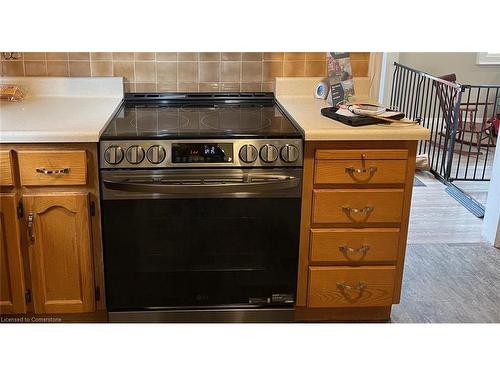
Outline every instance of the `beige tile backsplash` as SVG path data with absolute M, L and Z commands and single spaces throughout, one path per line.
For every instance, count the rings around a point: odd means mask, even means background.
M 149 91 L 167 92 L 182 91 L 274 91 L 274 77 L 289 76 L 326 76 L 326 52 L 321 52 L 24 52 L 19 60 L 6 60 L 1 56 L 1 76 L 99 76 L 123 76 L 125 80 L 125 91 Z M 369 53 L 352 53 L 353 69 L 354 76 L 367 76 Z

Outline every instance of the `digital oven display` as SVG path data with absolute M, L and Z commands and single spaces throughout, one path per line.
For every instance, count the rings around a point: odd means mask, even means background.
M 229 163 L 233 162 L 233 147 L 232 143 L 172 143 L 172 163 Z

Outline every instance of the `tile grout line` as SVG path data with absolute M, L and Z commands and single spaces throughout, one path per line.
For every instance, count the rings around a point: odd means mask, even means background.
M 222 52 L 217 53 L 219 54 L 218 58 L 219 64 L 219 70 L 218 68 L 219 73 L 218 78 L 219 76 L 218 83 L 218 92 L 221 92 L 222 86 L 221 79 L 222 81 Z
M 48 76 L 48 70 L 47 57 L 47 53 L 45 52 L 43 53 L 45 65 L 45 76 Z
M 198 57 L 198 70 L 197 68 L 198 74 L 197 85 L 198 93 L 200 90 L 200 83 L 201 85 L 200 78 L 201 62 L 199 60 L 199 54 Z
M 155 92 L 159 93 L 158 92 L 158 73 L 157 58 L 157 54 L 158 53 L 154 52 L 154 58 L 155 76 Z
M 134 90 L 132 91 L 136 92 L 137 88 L 137 84 L 136 69 L 135 52 L 133 52 L 133 69 L 134 75 L 133 79 L 134 83 Z
M 180 89 L 179 82 L 179 52 L 176 52 L 175 55 L 175 64 L 177 72 L 176 74 L 177 76 L 177 92 L 179 92 L 179 87 Z
M 266 83 L 267 85 L 267 81 L 265 84 L 264 79 L 264 64 L 266 63 L 264 53 L 262 53 L 262 67 L 261 86 L 261 92 L 262 92 L 266 91 L 264 89 Z
M 241 63 L 240 74 L 239 85 L 239 89 L 240 93 L 242 91 L 244 82 L 243 81 L 243 65 L 246 61 L 243 58 L 243 52 L 241 55 Z
M 69 52 L 66 52 L 66 60 L 67 76 L 69 77 L 71 76 L 70 71 L 69 56 Z
M 93 77 L 92 61 L 92 52 L 89 52 L 89 62 L 90 76 Z

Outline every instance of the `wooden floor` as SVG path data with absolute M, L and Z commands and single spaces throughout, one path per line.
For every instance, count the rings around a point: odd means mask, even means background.
M 486 244 L 481 237 L 482 219 L 478 219 L 463 207 L 444 191 L 444 186 L 429 174 L 420 172 L 416 176 L 428 186 L 414 188 L 409 234 L 401 303 L 393 307 L 391 321 L 402 323 L 452 323 L 469 322 L 500 323 L 500 250 Z M 474 188 L 479 193 L 485 193 L 477 184 Z
M 487 198 L 489 185 L 489 181 L 454 181 L 453 184 L 464 191 L 481 204 L 486 205 Z
M 428 172 L 417 172 L 417 178 L 425 184 L 425 187 L 414 187 L 413 191 L 412 206 L 411 210 L 408 243 L 476 243 L 481 242 L 481 233 L 482 219 L 478 219 L 467 210 L 447 193 L 443 184 L 437 180 Z M 478 186 L 478 182 L 468 182 L 467 189 L 471 190 L 474 186 Z M 474 188 L 477 194 L 486 194 L 486 191 Z M 488 183 L 483 188 L 488 189 Z

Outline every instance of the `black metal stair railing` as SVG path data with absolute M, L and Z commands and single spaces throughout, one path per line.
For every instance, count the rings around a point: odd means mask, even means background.
M 454 74 L 438 77 L 394 62 L 394 70 L 391 91 L 390 106 L 398 109 L 430 130 L 430 140 L 420 141 L 417 150 L 419 154 L 427 154 L 429 158 L 430 170 L 437 178 L 450 187 L 449 192 L 477 216 L 484 216 L 484 207 L 464 192 L 453 185 L 453 181 L 489 181 L 496 140 L 497 125 L 500 117 L 500 85 L 467 85 L 456 83 Z
M 458 127 L 456 137 L 455 160 L 450 171 L 450 181 L 489 181 L 491 177 L 491 169 L 496 145 L 496 141 L 500 119 L 500 85 L 462 85 L 462 99 L 458 122 Z

